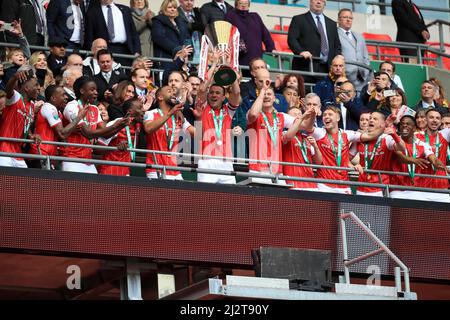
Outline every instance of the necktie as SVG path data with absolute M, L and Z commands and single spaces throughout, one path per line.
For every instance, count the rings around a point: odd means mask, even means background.
M 350 33 L 352 32 L 346 31 L 346 34 L 349 38 L 352 44 L 355 45 L 356 43 L 354 38 L 352 34 Z
M 224 3 L 220 3 L 219 6 L 220 6 L 222 11 L 226 14 L 226 7 Z
M 192 23 L 194 22 L 194 17 L 192 12 L 188 12 L 187 14 L 188 20 L 191 24 Z
M 418 9 L 415 4 L 411 1 L 410 2 L 415 12 L 419 18 L 421 18 L 420 13 Z
M 43 23 L 40 12 L 39 5 L 38 6 L 37 0 L 33 0 L 32 3 L 35 15 L 37 28 L 37 33 L 43 34 Z
M 329 56 L 328 55 L 329 50 L 326 38 L 324 29 L 319 17 L 320 16 L 316 16 L 317 20 L 317 25 L 321 39 L 321 54 L 325 57 Z
M 107 83 L 109 83 L 110 79 L 110 73 L 108 72 L 104 73 L 103 74 L 103 75 Z
M 114 23 L 113 18 L 112 9 L 111 5 L 107 5 L 107 26 L 110 39 L 111 43 L 115 36 L 114 27 Z

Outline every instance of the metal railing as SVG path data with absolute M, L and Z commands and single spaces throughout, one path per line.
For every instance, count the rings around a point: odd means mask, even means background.
M 73 158 L 58 156 L 0 152 L 0 156 L 39 160 L 46 161 L 46 169 L 51 170 L 50 161 L 60 161 L 115 166 L 121 166 L 160 170 L 158 173 L 159 178 L 166 179 L 166 172 L 169 170 L 210 174 L 259 178 L 272 180 L 275 184 L 280 180 L 285 180 L 342 185 L 349 187 L 370 187 L 385 190 L 385 195 L 389 196 L 389 189 L 450 194 L 450 190 L 437 189 L 376 183 L 372 183 L 352 181 L 345 181 L 325 179 L 288 176 L 271 172 L 271 165 L 306 167 L 314 169 L 321 169 L 345 171 L 358 174 L 352 168 L 309 164 L 304 164 L 280 161 L 241 158 L 217 156 L 210 156 L 198 154 L 174 152 L 170 152 L 129 148 L 129 152 L 152 154 L 156 163 L 156 155 L 191 157 L 198 159 L 215 159 L 237 163 L 256 163 L 267 164 L 270 170 L 268 173 L 256 172 L 229 171 L 213 169 L 205 169 L 181 166 L 171 166 L 158 164 L 151 164 L 131 162 L 119 162 L 95 159 Z M 109 151 L 118 151 L 118 147 L 113 147 L 96 145 L 76 144 L 64 142 L 46 141 L 42 141 L 42 144 L 88 148 Z M 410 176 L 408 173 L 388 171 L 372 170 L 364 169 L 364 172 L 378 175 L 380 181 L 382 181 L 382 175 Z M 0 141 L 5 141 L 23 143 L 35 143 L 35 140 L 10 138 L 0 137 Z M 436 179 L 444 179 L 449 180 L 450 176 L 441 176 L 420 174 L 416 174 L 415 177 L 420 177 Z
M 437 19 L 439 20 L 435 20 L 425 26 L 427 26 L 427 28 L 432 26 L 437 25 L 439 30 L 439 38 L 440 50 L 441 52 L 445 52 L 445 48 L 444 31 L 443 26 L 445 25 L 450 27 L 450 22 L 443 20 Z

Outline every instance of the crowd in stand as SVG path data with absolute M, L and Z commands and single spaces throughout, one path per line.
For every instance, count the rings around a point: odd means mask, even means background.
M 280 174 L 296 177 L 349 181 L 347 167 L 358 171 L 361 182 L 441 189 L 448 190 L 448 179 L 418 177 L 417 174 L 445 176 L 450 172 L 446 166 L 450 159 L 450 114 L 443 89 L 438 79 L 428 79 L 421 84 L 420 101 L 408 103 L 401 79 L 395 72 L 395 63 L 383 61 L 376 72 L 345 62 L 354 61 L 367 65 L 369 58 L 363 38 L 351 29 L 353 16 L 350 9 L 340 9 L 337 23 L 323 14 L 326 0 L 310 0 L 310 12 L 293 17 L 288 36 L 289 45 L 295 56 L 291 69 L 309 71 L 309 59 L 313 59 L 314 71 L 328 73 L 324 79 L 296 74 L 272 76 L 262 55 L 274 50 L 274 43 L 260 16 L 249 10 L 250 0 L 236 0 L 234 5 L 214 0 L 197 9 L 192 0 L 163 0 L 158 15 L 149 10 L 147 0 L 131 0 L 129 7 L 106 0 L 51 0 L 44 9 L 39 1 L 12 0 L 1 3 L 0 26 L 7 41 L 21 46 L 6 48 L 0 70 L 0 137 L 35 139 L 32 145 L 0 140 L 0 153 L 23 153 L 91 159 L 94 153 L 106 161 L 136 162 L 136 154 L 127 149 L 136 148 L 169 152 L 194 152 L 206 157 L 197 160 L 197 168 L 233 171 L 233 161 L 209 157 L 249 157 L 249 172 Z M 193 39 L 197 39 L 207 25 L 219 20 L 229 21 L 240 30 L 239 63 L 249 67 L 247 82 L 241 73 L 236 71 L 237 80 L 227 87 L 214 82 L 214 75 L 224 61 L 230 60 L 230 53 L 216 48 L 209 53 L 209 65 L 205 79 L 200 78 L 191 62 L 194 51 Z M 65 171 L 121 175 L 130 175 L 129 167 L 64 161 L 50 163 L 53 168 Z M 286 180 L 282 182 L 294 189 L 351 194 L 349 185 Z M 146 153 L 147 178 L 160 178 L 160 171 L 150 167 L 155 164 L 176 167 L 180 161 L 178 156 Z M 399 190 L 391 191 L 391 197 L 450 202 L 450 194 Z M 15 156 L 0 156 L 0 166 L 42 168 L 46 161 L 26 159 Z M 62 141 L 76 144 L 114 146 L 116 151 L 102 151 L 74 146 L 61 147 L 39 143 L 43 141 Z M 237 183 L 233 175 L 198 173 L 198 181 L 214 183 Z M 341 167 L 341 170 L 261 163 L 253 160 L 262 160 Z M 358 187 L 357 194 L 382 196 L 382 189 L 374 187 Z M 165 179 L 183 180 L 180 170 L 172 169 L 165 171 Z M 29 50 L 29 44 L 50 46 L 50 53 Z M 408 173 L 406 175 L 371 174 L 368 169 Z M 136 59 L 115 58 L 114 54 L 133 54 Z M 81 57 L 79 49 L 90 49 L 92 56 Z M 159 76 L 152 78 L 152 68 L 163 69 Z M 156 63 L 151 56 L 173 60 Z M 314 83 L 311 91 L 305 83 Z M 66 48 L 75 50 L 68 55 Z

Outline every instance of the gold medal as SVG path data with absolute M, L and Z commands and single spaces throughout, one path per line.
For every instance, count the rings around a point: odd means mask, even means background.
M 223 144 L 221 140 L 218 140 L 217 143 L 218 146 L 222 146 L 222 144 Z

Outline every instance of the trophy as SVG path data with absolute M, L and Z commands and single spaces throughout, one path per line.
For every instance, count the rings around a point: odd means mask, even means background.
M 205 27 L 205 33 L 202 37 L 200 56 L 199 73 L 200 78 L 205 79 L 208 62 L 208 52 L 214 48 L 216 48 L 223 52 L 230 50 L 230 65 L 226 64 L 225 57 L 222 57 L 222 61 L 219 62 L 219 70 L 214 75 L 214 80 L 216 84 L 223 86 L 227 86 L 233 83 L 236 79 L 236 72 L 238 72 L 239 64 L 239 32 L 235 26 L 225 21 L 217 21 Z

